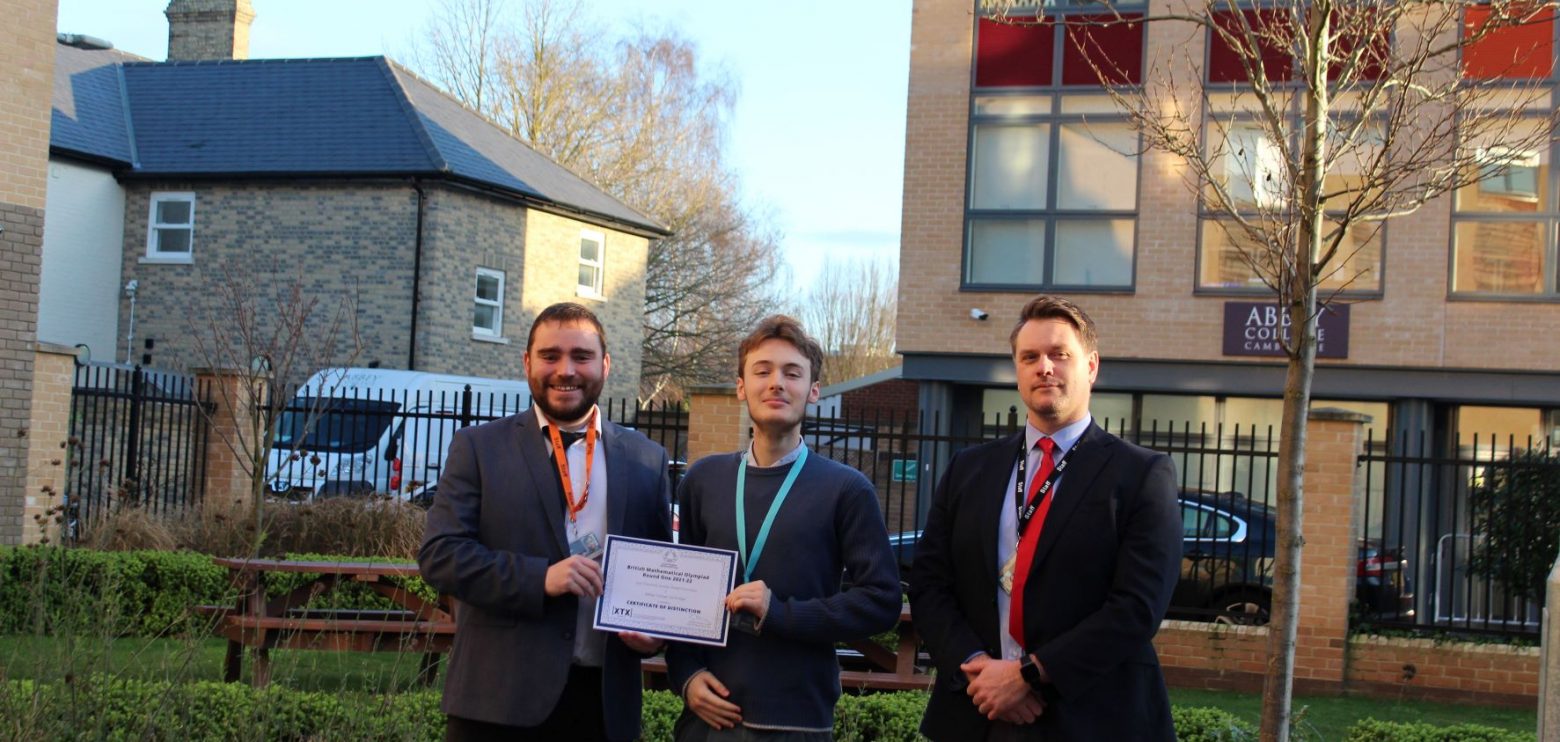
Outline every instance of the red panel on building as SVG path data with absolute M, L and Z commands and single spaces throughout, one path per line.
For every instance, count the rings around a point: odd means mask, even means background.
M 1054 25 L 1049 19 L 1036 23 L 1034 18 L 1012 18 L 1005 22 L 983 18 L 979 21 L 977 41 L 975 85 L 981 87 L 1050 86 L 1053 82 Z
M 1074 16 L 1068 18 L 1064 31 L 1062 83 L 1066 85 L 1099 85 L 1102 77 L 1107 84 L 1141 85 L 1144 50 L 1144 23 L 1125 23 L 1111 16 Z M 1130 15 L 1122 18 L 1136 20 L 1141 15 Z M 1098 73 L 1090 63 L 1092 59 L 1099 67 Z
M 1391 43 L 1389 31 L 1381 21 L 1377 20 L 1378 11 L 1370 8 L 1358 8 L 1341 12 L 1367 14 L 1363 16 L 1341 18 L 1335 13 L 1332 25 L 1337 34 L 1334 44 L 1334 59 L 1346 59 L 1364 44 L 1369 44 L 1361 53 L 1358 67 L 1353 76 L 1353 80 L 1376 80 L 1382 77 L 1390 57 Z M 1341 65 L 1334 64 L 1329 66 L 1328 79 L 1335 82 L 1341 74 Z M 1371 31 L 1370 37 L 1360 31 Z
M 1292 35 L 1283 27 L 1292 25 L 1292 17 L 1287 11 L 1278 9 L 1249 9 L 1242 12 L 1251 28 L 1255 30 L 1266 79 L 1270 81 L 1291 80 L 1295 70 L 1289 50 L 1266 39 L 1261 38 L 1260 29 L 1266 28 L 1273 29 L 1280 38 Z M 1241 55 L 1218 32 L 1210 31 L 1207 76 L 1209 82 L 1243 82 L 1248 79 Z M 1229 12 L 1216 12 L 1212 21 L 1222 29 L 1227 29 L 1233 38 L 1242 39 L 1245 31 L 1237 16 Z
M 1494 29 L 1478 41 L 1463 49 L 1462 69 L 1465 77 L 1480 79 L 1520 79 L 1547 78 L 1552 74 L 1554 56 L 1553 27 L 1554 13 L 1552 8 L 1547 7 L 1537 12 L 1527 23 Z M 1479 32 L 1489 21 L 1491 13 L 1488 7 L 1470 7 L 1465 11 L 1463 29 L 1465 39 Z

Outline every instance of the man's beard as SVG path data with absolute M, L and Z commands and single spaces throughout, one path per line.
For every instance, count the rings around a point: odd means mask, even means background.
M 584 417 L 597 401 L 604 385 L 603 381 L 588 382 L 583 379 L 577 383 L 581 391 L 581 402 L 566 408 L 556 408 L 547 397 L 547 390 L 545 386 L 539 390 L 534 383 L 531 388 L 533 403 L 544 413 L 549 421 L 572 422 Z

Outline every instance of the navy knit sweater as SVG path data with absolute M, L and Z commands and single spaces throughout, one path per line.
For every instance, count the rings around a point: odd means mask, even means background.
M 759 636 L 731 630 L 726 648 L 673 643 L 666 654 L 674 689 L 681 689 L 699 670 L 708 669 L 731 691 L 730 701 L 740 706 L 744 724 L 755 728 L 832 729 L 834 706 L 841 692 L 835 642 L 867 637 L 894 627 L 901 609 L 900 583 L 874 488 L 859 471 L 817 455 L 810 455 L 776 517 L 751 579 L 764 581 L 773 594 Z M 693 464 L 679 486 L 680 542 L 736 550 L 735 485 L 741 452 L 707 457 Z M 746 530 L 750 550 L 789 467 L 748 467 L 746 487 Z M 842 573 L 849 571 L 852 586 L 842 590 Z M 744 581 L 740 564 L 736 580 Z

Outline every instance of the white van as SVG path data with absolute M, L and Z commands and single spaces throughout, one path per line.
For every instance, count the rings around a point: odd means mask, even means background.
M 529 387 L 524 380 L 503 380 L 412 371 L 365 368 L 327 368 L 311 376 L 281 412 L 267 468 L 268 489 L 275 495 L 295 500 L 350 494 L 382 493 L 422 503 L 431 502 L 450 441 L 458 428 L 520 412 L 530 405 Z

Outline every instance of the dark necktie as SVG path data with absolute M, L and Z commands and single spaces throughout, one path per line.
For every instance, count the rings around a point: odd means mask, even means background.
M 560 429 L 559 432 L 563 447 L 566 450 L 572 446 L 574 442 L 585 438 L 586 434 L 584 431 L 574 432 L 576 431 L 566 431 Z

